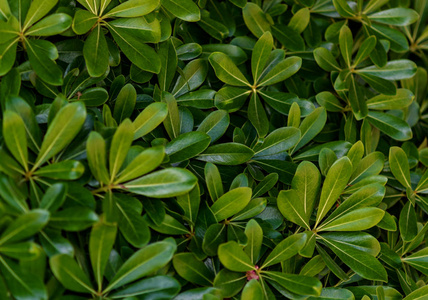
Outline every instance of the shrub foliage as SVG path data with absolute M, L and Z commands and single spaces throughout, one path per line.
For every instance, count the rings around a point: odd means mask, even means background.
M 427 96 L 428 2 L 424 0 L 91 0 L 0 0 L 0 102 L 1 106 L 0 169 L 0 299 L 107 299 L 199 299 L 203 300 L 228 299 L 259 300 L 278 299 L 428 299 L 428 218 L 428 103 Z

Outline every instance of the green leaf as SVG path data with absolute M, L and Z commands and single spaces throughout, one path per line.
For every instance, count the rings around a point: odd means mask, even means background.
M 192 283 L 203 286 L 212 286 L 214 278 L 214 274 L 209 270 L 203 262 L 197 259 L 193 253 L 180 253 L 175 255 L 173 259 L 173 265 L 178 274 L 183 278 Z
M 399 223 L 399 227 L 401 235 L 403 241 L 408 242 L 412 241 L 416 236 L 418 233 L 417 218 L 415 210 L 410 201 L 408 201 L 402 209 L 400 213 Z
M 86 118 L 86 109 L 82 102 L 75 102 L 63 106 L 58 112 L 50 124 L 46 133 L 35 163 L 33 170 L 57 154 L 69 144 L 79 132 Z
M 266 16 L 263 11 L 258 5 L 254 3 L 248 2 L 242 10 L 243 16 L 244 21 L 248 29 L 259 39 L 265 32 L 270 30 L 270 24 Z
M 134 140 L 146 135 L 162 123 L 165 119 L 168 113 L 167 106 L 165 103 L 157 102 L 158 103 L 153 103 L 146 107 L 137 117 L 133 122 L 134 126 Z
M 353 75 L 350 75 L 349 84 L 349 94 L 348 94 L 350 105 L 351 103 L 352 110 L 357 120 L 360 120 L 367 116 L 368 112 L 368 109 L 367 104 L 365 100 L 362 87 L 357 83 Z
M 120 123 L 125 119 L 130 117 L 134 109 L 136 102 L 137 97 L 137 93 L 135 89 L 131 84 L 126 84 L 120 91 L 116 99 L 113 114 L 113 116 L 118 123 Z
M 194 90 L 200 86 L 204 82 L 208 72 L 208 65 L 206 60 L 196 59 L 188 63 L 181 73 L 172 91 L 173 97 L 178 97 L 189 92 Z
M 317 279 L 312 277 L 300 275 L 292 274 L 287 274 L 279 272 L 267 271 L 266 276 L 272 280 L 278 282 L 282 286 L 288 290 L 292 292 L 300 295 L 304 295 L 319 296 L 321 293 L 322 287 L 322 283 Z
M 121 194 L 114 194 L 119 217 L 118 226 L 120 231 L 128 242 L 133 246 L 139 248 L 143 247 L 149 242 L 150 238 L 150 230 L 148 226 L 141 215 L 142 207 L 140 201 L 132 197 L 125 197 Z
M 369 254 L 363 252 L 343 243 L 339 243 L 335 241 L 322 238 L 321 240 L 347 265 L 355 272 L 362 277 L 370 280 L 387 281 L 388 276 L 384 268 L 380 262 L 375 258 Z
M 150 197 L 159 198 L 173 197 L 187 193 L 195 186 L 197 179 L 192 173 L 187 170 L 176 168 L 169 168 L 164 170 L 158 171 L 134 180 L 124 184 L 122 188 L 132 192 L 138 194 Z
M 219 110 L 212 112 L 202 121 L 197 130 L 198 131 L 203 132 L 207 134 L 211 137 L 211 144 L 218 140 L 226 131 L 230 123 L 230 119 L 229 115 L 226 111 L 222 110 Z
M 80 231 L 88 228 L 98 221 L 98 217 L 95 212 L 87 207 L 76 206 L 64 209 L 57 212 L 53 213 L 50 219 L 49 225 L 55 228 L 62 229 L 68 231 Z
M 3 137 L 8 148 L 11 153 L 24 169 L 26 171 L 28 171 L 28 154 L 26 134 L 25 125 L 23 119 L 16 113 L 10 110 L 6 110 L 3 115 Z
M 411 24 L 417 21 L 419 17 L 418 13 L 412 9 L 407 8 L 403 8 L 394 8 L 388 9 L 369 15 L 368 18 L 369 20 L 384 24 L 398 26 L 406 26 Z
M 337 11 L 340 15 L 341 16 L 347 18 L 356 16 L 354 12 L 348 4 L 346 0 L 333 0 L 333 4 Z
M 365 207 L 356 209 L 342 216 L 338 217 L 327 225 L 318 228 L 318 231 L 360 231 L 368 229 L 374 226 L 381 221 L 385 213 L 382 209 L 371 207 Z
M 242 273 L 229 271 L 228 269 L 221 269 L 217 274 L 214 281 L 214 287 L 215 287 L 221 290 L 223 297 L 232 297 L 241 291 L 247 280 L 245 276 L 244 277 Z
M 210 136 L 202 132 L 195 131 L 182 134 L 177 137 L 167 144 L 165 150 L 166 153 L 169 157 L 170 163 L 174 163 L 183 161 L 191 158 L 199 154 L 205 150 L 209 145 L 211 140 Z
M 322 258 L 325 264 L 332 273 L 342 280 L 349 280 L 349 277 L 342 269 L 331 257 L 324 249 L 317 244 L 316 243 L 316 248 L 319 254 Z
M 403 149 L 399 147 L 390 147 L 389 156 L 389 163 L 391 171 L 396 179 L 406 188 L 411 188 L 410 169 L 407 156 Z
M 73 31 L 77 34 L 85 34 L 91 30 L 95 24 L 98 18 L 98 16 L 89 11 L 85 10 L 77 10 L 74 16 L 72 26 Z
M 310 229 L 309 221 L 306 216 L 305 209 L 305 202 L 301 201 L 295 201 L 295 199 L 299 199 L 299 195 L 295 190 L 291 189 L 289 190 L 281 191 L 278 197 L 277 202 L 278 207 L 283 216 L 288 220 L 303 227 Z
M 103 88 L 96 87 L 94 88 L 90 88 L 85 90 L 80 97 L 79 100 L 83 102 L 87 107 L 90 106 L 100 106 L 102 105 L 108 100 L 109 96 L 107 91 Z
M 268 133 L 269 129 L 269 121 L 267 117 L 266 112 L 256 92 L 253 92 L 250 98 L 250 101 L 248 105 L 248 109 L 247 114 L 249 119 L 251 123 L 255 128 L 259 137 L 261 138 L 263 137 Z
M 307 238 L 305 234 L 293 234 L 282 241 L 272 250 L 265 260 L 261 268 L 263 269 L 266 267 L 279 263 L 288 259 L 292 257 L 298 253 L 304 246 L 306 242 L 306 238 Z
M 176 249 L 176 244 L 168 241 L 161 241 L 149 245 L 137 251 L 123 264 L 110 281 L 109 285 L 104 290 L 105 293 L 111 290 L 132 282 L 156 271 L 163 267 L 171 260 Z
M 288 26 L 296 31 L 300 34 L 301 33 L 305 30 L 309 23 L 310 19 L 310 10 L 306 7 L 304 7 L 297 11 L 290 20 Z
M 333 112 L 341 112 L 344 108 L 343 106 L 340 102 L 331 92 L 326 91 L 320 93 L 316 95 L 316 100 L 318 104 L 326 109 L 326 111 Z
M 159 4 L 159 0 L 129 0 L 116 6 L 107 13 L 104 17 L 113 17 L 130 18 L 143 16 L 148 14 L 154 10 Z
M 354 65 L 357 66 L 364 60 L 368 57 L 375 48 L 377 42 L 376 37 L 372 35 L 365 39 L 361 45 L 358 51 L 354 61 Z
M 345 156 L 339 159 L 333 164 L 328 172 L 322 188 L 320 199 L 319 208 L 317 212 L 316 222 L 315 227 L 319 224 L 322 219 L 328 212 L 340 195 L 346 186 L 351 176 L 352 172 L 352 164 L 349 159 L 349 158 Z
M 120 172 L 116 181 L 120 183 L 128 181 L 146 174 L 152 171 L 158 167 L 162 163 L 165 154 L 165 150 L 163 146 L 156 146 L 144 150 L 140 153 L 127 165 L 125 169 Z
M 18 264 L 4 257 L 0 257 L 0 269 L 2 273 L 2 283 L 1 285 L 2 289 L 6 289 L 5 283 L 7 285 L 7 289 L 10 293 L 7 294 L 7 297 L 13 296 L 16 300 L 25 299 L 47 299 L 48 295 L 45 287 L 41 278 L 32 274 L 34 273 L 26 269 Z
M 77 263 L 72 257 L 66 254 L 61 254 L 52 257 L 49 262 L 53 273 L 60 283 L 66 288 L 72 291 L 84 293 L 96 293 L 91 284 L 90 280 Z
M 109 297 L 113 299 L 121 299 L 125 297 L 134 297 L 140 295 L 144 297 L 153 297 L 154 299 L 171 298 L 178 294 L 181 287 L 177 280 L 172 277 L 164 275 L 158 275 L 141 280 L 129 285 L 125 288 L 109 294 Z
M 155 51 L 149 46 L 126 30 L 119 26 L 111 25 L 107 23 L 109 29 L 119 47 L 123 52 L 130 60 L 133 63 L 142 70 L 158 74 L 161 68 L 161 61 L 159 57 Z
M 184 216 L 189 220 L 192 222 L 196 222 L 197 216 L 199 211 L 200 201 L 200 191 L 198 183 L 189 193 L 182 195 L 177 197 L 177 203 L 180 205 L 184 212 Z
M 100 290 L 102 288 L 102 284 L 104 272 L 112 249 L 116 238 L 117 229 L 117 225 L 106 224 L 101 221 L 93 226 L 91 232 L 89 240 L 89 252 L 93 273 Z
M 224 194 L 223 186 L 221 176 L 217 167 L 213 164 L 209 162 L 207 162 L 204 169 L 205 180 L 208 190 L 210 197 L 214 202 L 220 197 Z
M 272 173 L 270 174 L 269 174 L 254 188 L 252 197 L 253 199 L 263 195 L 264 194 L 271 190 L 271 188 L 273 188 L 277 182 L 279 177 L 277 173 Z
M 222 165 L 238 165 L 247 162 L 254 154 L 253 150 L 244 145 L 237 143 L 224 143 L 222 144 L 218 144 L 210 147 L 197 157 L 197 159 L 204 161 Z
M 50 214 L 47 210 L 39 209 L 34 209 L 29 212 L 22 215 L 17 218 L 5 229 L 0 237 L 0 245 L 1 245 L 23 240 L 31 237 L 38 232 L 48 223 Z
M 109 66 L 109 55 L 107 43 L 103 32 L 100 24 L 93 30 L 90 34 L 86 40 L 83 48 L 83 52 L 88 72 L 91 77 L 99 77 L 103 75 L 107 70 Z
M 321 47 L 317 48 L 313 51 L 313 53 L 314 57 L 318 65 L 323 69 L 328 72 L 336 71 L 340 71 L 341 70 L 336 60 L 333 56 L 330 51 L 325 48 Z
M 252 194 L 252 189 L 245 187 L 241 187 L 232 190 L 226 193 L 217 199 L 211 207 L 211 211 L 217 220 L 218 221 L 224 220 L 230 217 L 239 212 L 250 202 Z
M 389 114 L 372 111 L 368 113 L 367 117 L 370 123 L 384 133 L 394 139 L 399 141 L 403 141 L 411 139 L 413 134 L 409 125 L 403 120 L 395 116 Z
M 411 78 L 415 75 L 417 67 L 415 63 L 409 60 L 405 59 L 400 59 L 402 60 L 397 60 L 389 61 L 384 67 L 380 68 L 376 66 L 372 66 L 361 69 L 354 71 L 358 74 L 368 75 L 372 75 L 383 79 L 390 80 L 399 80 Z
M 424 298 L 428 292 L 428 286 L 425 286 L 421 287 L 411 293 L 404 298 L 402 299 L 405 300 L 419 300 Z
M 109 157 L 109 161 L 110 181 L 112 182 L 116 176 L 123 164 L 126 158 L 129 149 L 132 143 L 134 130 L 132 122 L 128 119 L 120 124 L 116 131 L 114 135 L 111 143 Z
M 414 99 L 414 95 L 410 90 L 404 89 L 398 89 L 395 95 L 383 95 L 381 94 L 371 98 L 367 101 L 367 105 L 369 109 L 380 110 L 384 110 L 401 109 L 407 107 L 411 104 Z
M 100 182 L 107 184 L 109 181 L 109 175 L 107 170 L 106 161 L 106 145 L 104 140 L 102 136 L 93 130 L 90 134 L 86 144 L 86 150 L 88 163 L 92 173 L 95 178 Z
M 60 162 L 51 164 L 47 166 L 41 168 L 34 172 L 34 175 L 59 180 L 75 180 L 81 177 L 85 170 L 84 166 L 81 162 L 72 160 L 68 160 Z
M 72 18 L 68 14 L 62 13 L 55 13 L 43 19 L 28 30 L 27 29 L 26 35 L 33 36 L 51 36 L 59 34 L 65 31 L 71 26 L 72 22 Z
M 218 256 L 222 264 L 228 269 L 232 271 L 239 272 L 244 272 L 252 270 L 255 270 L 255 268 L 247 254 L 243 251 L 242 247 L 238 245 L 235 241 L 231 241 L 227 243 L 221 244 L 218 250 Z
M 321 107 L 317 108 L 302 121 L 299 128 L 301 133 L 299 142 L 297 144 L 291 151 L 291 154 L 300 149 L 310 141 L 321 131 L 325 124 L 327 119 L 327 114 L 325 109 Z
M 353 40 L 352 32 L 351 31 L 347 25 L 345 25 L 341 28 L 339 36 L 339 44 L 341 53 L 344 60 L 348 67 L 352 66 L 351 65 L 352 56 Z M 340 2 L 344 0 L 342 0 L 336 0 L 333 2 Z
M 54 45 L 49 42 L 45 40 L 41 40 L 27 39 L 26 42 L 28 56 L 31 64 L 37 74 L 42 80 L 51 85 L 58 86 L 63 84 L 62 71 L 57 64 L 53 61 L 58 55 L 57 51 Z M 54 56 L 50 56 L 49 52 L 53 50 Z
M 255 45 L 253 49 L 251 61 L 251 65 L 254 82 L 256 84 L 258 79 L 260 76 L 269 58 L 269 56 L 272 50 L 273 44 L 273 38 L 271 33 L 267 31 L 263 34 Z
M 257 86 L 262 86 L 271 85 L 281 81 L 285 80 L 293 75 L 298 72 L 301 67 L 302 63 L 302 59 L 296 56 L 292 56 L 285 59 L 279 63 L 274 67 L 265 75 L 261 79 Z
M 428 248 L 423 248 L 423 249 L 416 252 L 404 258 L 403 257 L 403 261 L 418 270 L 425 274 L 427 274 L 428 270 L 428 265 L 427 261 L 428 255 Z
M 201 16 L 198 6 L 191 0 L 161 0 L 161 4 L 166 9 L 172 14 L 182 20 L 189 22 L 195 22 L 200 20 Z
M 336 220 L 337 218 L 342 217 L 347 214 L 360 208 L 378 205 L 382 200 L 384 196 L 386 191 L 384 186 L 378 183 L 374 183 L 366 185 L 359 189 L 355 192 L 349 197 L 332 213 L 329 216 L 322 224 L 320 227 L 327 226 L 331 222 Z
M 221 52 L 215 52 L 210 55 L 208 59 L 214 70 L 218 78 L 225 83 L 236 86 L 251 86 L 249 82 L 238 68 L 233 62 L 228 55 Z
M 381 250 L 381 246 L 376 238 L 369 234 L 364 232 L 329 232 L 331 233 L 326 233 L 322 235 L 323 239 L 332 240 L 340 244 L 340 243 L 345 244 L 355 249 L 360 250 L 374 257 L 378 256 Z
M 23 24 L 24 30 L 42 18 L 57 4 L 58 0 L 36 0 L 32 1 L 29 9 L 26 16 L 25 20 Z
M 294 29 L 288 26 L 281 24 L 277 24 L 274 26 L 272 26 L 272 30 L 273 34 L 278 41 L 287 49 L 291 50 L 292 51 L 304 51 L 305 49 L 305 44 L 303 39 L 298 32 Z
M 262 287 L 257 279 L 251 279 L 245 286 L 242 292 L 241 300 L 254 300 L 263 299 L 264 296 L 263 293 Z
M 48 210 L 52 212 L 56 211 L 62 205 L 65 200 L 67 194 L 68 188 L 67 184 L 61 183 L 56 183 L 52 185 L 46 190 L 40 203 L 40 208 Z
M 163 122 L 166 130 L 168 134 L 171 139 L 177 138 L 180 132 L 180 117 L 178 108 L 177 103 L 174 97 L 174 96 L 167 92 L 162 92 L 162 102 L 165 102 L 167 105 L 167 109 L 168 113 L 166 118 L 165 118 Z
M 248 222 L 245 229 L 245 235 L 247 236 L 248 240 L 247 244 L 244 248 L 244 252 L 249 256 L 252 263 L 254 264 L 258 261 L 263 241 L 263 231 L 260 225 L 253 219 L 252 219 L 248 221 Z

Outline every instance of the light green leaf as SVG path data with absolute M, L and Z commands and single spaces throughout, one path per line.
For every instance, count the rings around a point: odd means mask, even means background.
M 217 199 L 211 207 L 211 210 L 218 221 L 224 220 L 230 217 L 239 212 L 250 202 L 252 193 L 252 189 L 245 187 L 241 187 L 232 190 L 226 193 Z
M 410 169 L 407 156 L 403 149 L 395 146 L 390 148 L 389 155 L 389 163 L 391 171 L 396 179 L 406 188 L 411 188 Z
M 161 0 L 161 4 L 166 9 L 172 14 L 181 19 L 188 22 L 195 22 L 200 20 L 201 16 L 198 6 L 191 0 Z
M 162 123 L 165 119 L 168 113 L 167 106 L 165 103 L 157 102 L 151 104 L 144 109 L 137 117 L 133 122 L 134 126 L 134 140 L 146 135 Z
M 402 209 L 400 213 L 399 223 L 399 227 L 401 235 L 403 241 L 408 242 L 412 241 L 416 236 L 418 233 L 417 218 L 415 210 L 413 206 L 409 200 Z
M 89 240 L 89 253 L 93 271 L 95 279 L 98 284 L 99 289 L 102 289 L 102 284 L 104 272 L 107 265 L 111 250 L 113 246 L 116 239 L 117 227 L 116 225 L 106 224 L 101 221 L 93 226 L 92 229 Z
M 221 244 L 218 250 L 218 256 L 222 264 L 228 269 L 232 271 L 239 272 L 244 272 L 256 269 L 255 268 L 247 254 L 243 251 L 242 247 L 238 245 L 235 241 L 231 241 L 227 243 Z
M 256 84 L 258 79 L 260 76 L 269 58 L 269 56 L 272 50 L 273 44 L 273 38 L 271 33 L 267 31 L 263 34 L 255 45 L 253 49 L 251 61 L 251 65 L 254 82 Z
M 305 234 L 293 234 L 279 243 L 270 253 L 265 260 L 261 268 L 262 269 L 269 266 L 279 263 L 288 259 L 292 257 L 298 253 L 304 246 L 306 242 L 306 238 L 307 238 Z
M 26 134 L 25 125 L 23 119 L 16 113 L 10 110 L 6 110 L 3 115 L 3 137 L 8 148 L 11 153 L 24 169 L 26 171 L 28 171 L 28 154 Z
M 59 255 L 53 256 L 50 260 L 51 269 L 55 276 L 62 285 L 66 288 L 72 291 L 84 293 L 96 293 L 91 284 L 90 280 L 77 263 L 72 257 L 66 254 L 61 254 Z
M 190 171 L 184 169 L 174 168 L 169 168 L 164 170 L 158 171 L 129 182 L 123 185 L 124 189 L 134 193 L 150 197 L 159 198 L 173 197 L 187 193 L 195 186 L 197 179 Z
M 32 1 L 29 9 L 26 16 L 23 26 L 24 30 L 42 18 L 57 4 L 58 0 L 35 0 L 33 1 Z
M 114 182 L 113 181 L 123 164 L 125 160 L 133 140 L 133 134 L 134 130 L 132 122 L 128 119 L 120 124 L 115 133 L 112 140 L 110 148 L 109 159 L 110 182 Z
M 246 162 L 252 158 L 254 154 L 253 150 L 242 144 L 236 143 L 225 143 L 221 144 L 218 144 L 210 147 L 197 157 L 197 159 L 204 161 L 222 165 L 238 165 Z
M 27 29 L 26 35 L 33 36 L 51 36 L 59 34 L 66 30 L 70 27 L 72 22 L 72 18 L 68 15 L 64 13 L 55 13 L 43 19 L 28 30 Z
M 246 25 L 251 32 L 259 39 L 265 32 L 270 30 L 270 24 L 266 16 L 263 11 L 258 5 L 254 3 L 248 2 L 242 10 L 243 14 L 243 18 Z
M 175 243 L 168 241 L 161 241 L 149 245 L 137 251 L 122 265 L 110 282 L 106 289 L 104 289 L 104 293 L 134 281 L 152 273 L 163 267 L 171 260 L 176 249 Z
M 233 62 L 230 57 L 225 54 L 221 52 L 215 52 L 210 55 L 208 59 L 214 69 L 215 73 L 220 80 L 228 84 L 236 86 L 251 86 L 249 82 L 238 68 Z
M 86 150 L 88 163 L 92 173 L 95 178 L 100 182 L 107 184 L 109 181 L 109 175 L 107 170 L 106 161 L 106 145 L 105 141 L 101 135 L 93 130 L 90 134 L 86 144 Z
M 356 209 L 342 216 L 338 217 L 333 221 L 329 222 L 328 225 L 318 228 L 318 231 L 360 231 L 368 229 L 374 226 L 381 221 L 385 213 L 384 211 L 378 208 L 370 207 Z
M 128 0 L 116 6 L 106 14 L 105 13 L 104 17 L 114 17 L 131 18 L 143 16 L 148 14 L 154 10 L 159 4 L 160 0 Z
M 34 170 L 48 160 L 65 148 L 74 138 L 80 130 L 86 118 L 86 110 L 84 104 L 81 102 L 75 102 L 63 106 L 58 112 L 50 124 L 46 133 L 34 166 L 33 169 Z
M 302 63 L 302 59 L 296 56 L 292 56 L 285 59 L 279 63 L 274 67 L 265 75 L 261 79 L 257 86 L 262 86 L 271 85 L 281 81 L 285 80 L 293 75 L 298 72 L 301 67 Z
M 345 188 L 351 176 L 352 172 L 352 165 L 348 157 L 344 156 L 336 161 L 331 167 L 328 172 L 322 188 L 320 199 L 319 208 L 317 214 L 316 222 L 315 227 L 319 224 L 322 219 L 328 212 Z
M 407 26 L 417 21 L 419 17 L 418 13 L 414 10 L 409 8 L 398 7 L 396 8 L 386 9 L 368 16 L 369 20 L 384 24 L 398 26 Z

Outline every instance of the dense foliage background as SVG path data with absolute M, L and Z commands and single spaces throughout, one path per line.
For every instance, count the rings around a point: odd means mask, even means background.
M 428 217 L 428 103 L 427 98 L 428 0 L 253 0 L 76 0 L 0 0 L 0 92 L 1 114 L 0 159 L 0 299 L 155 299 L 244 299 L 428 299 Z

